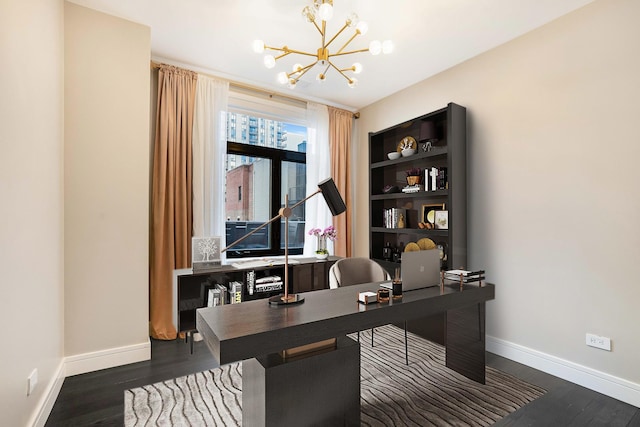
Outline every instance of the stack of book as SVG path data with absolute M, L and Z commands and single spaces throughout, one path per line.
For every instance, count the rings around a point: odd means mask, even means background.
M 415 185 L 403 187 L 401 191 L 404 193 L 415 193 L 419 192 L 423 190 L 423 186 L 418 184 Z
M 433 167 L 429 168 L 425 168 L 425 191 L 430 191 L 443 190 L 448 189 L 448 180 L 447 167 Z
M 485 271 L 483 270 L 471 271 L 465 270 L 458 269 L 454 270 L 449 270 L 445 271 L 444 276 L 445 279 L 462 283 L 462 284 L 466 284 L 474 282 L 480 282 L 485 279 L 484 275 Z
M 208 288 L 207 302 L 206 307 L 212 307 L 227 304 L 227 296 L 228 292 L 226 286 L 219 284 L 217 284 L 213 287 Z
M 279 291 L 283 289 L 283 282 L 280 276 L 269 276 L 265 277 L 255 280 L 255 290 L 257 293 L 264 292 Z
M 403 221 L 406 225 L 406 209 L 402 208 L 390 208 L 388 209 L 384 209 L 383 213 L 384 227 L 389 228 L 399 228 L 399 223 Z M 402 217 L 402 221 L 400 220 Z

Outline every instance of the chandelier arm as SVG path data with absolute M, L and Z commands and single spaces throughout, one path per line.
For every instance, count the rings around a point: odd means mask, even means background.
M 308 56 L 317 57 L 317 53 L 313 53 L 302 51 L 295 50 L 291 49 L 287 49 L 287 53 L 293 53 Z
M 264 48 L 266 50 L 270 50 L 284 52 L 288 51 L 288 49 L 286 46 L 281 48 L 279 47 L 265 45 Z
M 318 61 L 316 61 L 311 64 L 301 69 L 301 71 L 299 71 L 299 75 L 295 78 L 295 82 L 299 81 L 299 79 L 309 71 Z
M 281 55 L 276 56 L 274 59 L 277 60 L 288 55 L 293 52 L 289 50 L 284 51 Z
M 360 31 L 356 30 L 352 37 L 348 39 L 348 41 L 340 48 L 336 54 L 340 54 L 356 37 L 360 34 Z
M 334 53 L 329 55 L 329 57 L 337 56 L 346 55 L 364 52 L 368 52 L 369 50 L 369 48 L 366 48 L 362 49 L 351 51 Z
M 322 46 L 325 48 L 326 48 L 343 32 L 348 26 L 349 25 L 345 23 L 345 24 L 325 45 Z
M 352 79 L 347 76 L 343 71 L 336 66 L 330 61 L 327 61 L 330 65 L 332 67 L 340 74 L 350 83 L 352 82 Z
M 316 61 L 300 69 L 300 72 L 305 72 L 307 71 L 315 65 L 318 61 L 316 59 Z
M 322 29 L 321 33 L 322 37 L 322 44 L 321 44 L 323 47 L 327 46 L 325 44 L 326 26 L 326 21 L 323 20 L 322 23 Z
M 315 27 L 319 32 L 323 37 L 324 35 L 323 30 L 321 29 L 315 21 L 315 20 L 313 21 L 312 22 Z

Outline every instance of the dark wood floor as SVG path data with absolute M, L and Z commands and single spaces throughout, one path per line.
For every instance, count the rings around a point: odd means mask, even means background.
M 66 378 L 46 426 L 123 426 L 124 390 L 213 368 L 217 365 L 203 342 L 195 342 L 193 356 L 189 352 L 189 346 L 181 340 L 169 341 L 158 341 L 152 340 L 152 360 Z M 543 387 L 548 391 L 545 395 L 499 421 L 495 426 L 573 426 L 577 427 L 592 426 L 640 426 L 640 409 L 501 357 L 487 353 L 487 364 L 501 370 Z

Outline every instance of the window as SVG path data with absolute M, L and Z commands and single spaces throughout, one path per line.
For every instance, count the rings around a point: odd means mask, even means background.
M 254 232 L 251 236 L 227 251 L 227 257 L 232 258 L 251 256 L 278 255 L 284 253 L 284 220 L 273 223 L 257 231 L 257 227 L 277 215 L 288 197 L 288 205 L 292 206 L 306 196 L 306 127 L 231 111 L 227 115 L 228 138 L 227 147 L 226 182 L 226 240 L 228 245 L 249 233 Z M 305 212 L 303 204 L 292 211 L 289 221 L 289 254 L 302 254 L 304 243 Z M 235 129 L 236 123 L 242 123 L 242 133 L 231 132 Z M 228 196 L 237 188 L 238 200 Z

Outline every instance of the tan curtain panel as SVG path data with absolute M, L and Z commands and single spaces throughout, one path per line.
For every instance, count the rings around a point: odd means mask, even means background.
M 197 73 L 167 65 L 160 65 L 158 73 L 158 95 L 152 183 L 152 227 L 150 241 L 150 334 L 153 338 L 167 340 L 176 339 L 176 329 L 171 319 L 174 306 L 172 287 L 172 273 L 174 269 L 188 267 L 191 263 L 190 259 L 192 226 L 192 134 Z
M 329 113 L 329 138 L 330 152 L 331 174 L 335 182 L 337 187 L 343 198 L 347 207 L 346 213 L 333 218 L 333 222 L 334 226 L 337 230 L 338 236 L 344 236 L 344 238 L 338 238 L 334 243 L 334 249 L 335 255 L 345 257 L 350 257 L 352 248 L 352 218 L 351 213 L 353 206 L 351 192 L 350 148 L 352 141 L 353 113 L 332 107 L 328 107 Z

